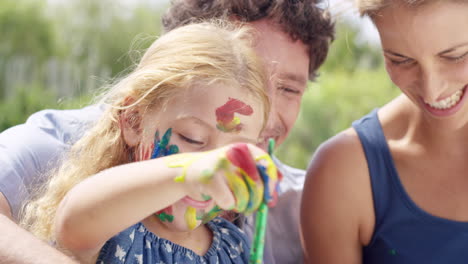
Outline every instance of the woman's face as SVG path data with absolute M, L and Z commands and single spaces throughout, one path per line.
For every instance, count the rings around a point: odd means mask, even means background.
M 209 150 L 236 142 L 244 142 L 256 144 L 264 122 L 264 112 L 258 99 L 253 98 L 249 93 L 236 87 L 222 84 L 216 84 L 207 86 L 197 85 L 168 101 L 163 109 L 150 110 L 145 116 L 142 121 L 143 132 L 142 145 L 136 156 L 137 160 L 148 160 L 154 147 L 155 135 L 156 131 L 162 136 L 168 129 L 172 129 L 172 135 L 168 145 L 176 145 L 180 152 L 196 152 Z M 212 202 L 195 201 L 187 196 L 164 210 L 161 219 L 163 224 L 172 229 L 180 231 L 192 230 L 194 221 L 188 221 L 186 217 L 197 215 L 199 219 L 203 217 L 213 205 Z M 197 220 L 195 227 L 201 225 L 201 220 Z M 168 221 L 170 217 L 172 221 Z
M 430 120 L 448 120 L 460 127 L 468 122 L 468 110 L 467 101 L 465 96 L 468 83 L 468 4 L 454 1 L 439 1 L 414 8 L 410 8 L 395 4 L 383 10 L 373 18 L 380 34 L 387 70 L 392 80 L 418 107 Z

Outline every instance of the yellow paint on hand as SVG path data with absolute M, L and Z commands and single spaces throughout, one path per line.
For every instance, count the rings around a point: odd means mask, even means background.
M 188 167 L 201 158 L 205 153 L 182 153 L 180 154 L 175 155 L 171 156 L 168 156 L 166 162 L 167 166 L 171 168 L 176 168 L 180 167 L 183 168 L 182 174 L 178 176 L 173 180 L 176 182 L 184 182 L 186 177 Z
M 263 154 L 265 155 L 261 155 L 255 158 L 255 161 L 259 161 L 262 160 L 266 161 L 266 171 L 271 180 L 277 180 L 277 170 L 272 159 L 271 158 L 268 154 Z

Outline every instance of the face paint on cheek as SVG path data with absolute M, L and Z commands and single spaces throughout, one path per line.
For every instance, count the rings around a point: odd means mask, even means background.
M 234 116 L 235 113 L 248 116 L 253 114 L 253 109 L 248 105 L 239 100 L 233 98 L 229 98 L 228 102 L 216 109 L 215 113 L 217 119 L 217 123 L 216 127 L 220 130 L 224 132 L 237 132 L 242 129 L 242 125 L 239 118 Z
M 155 135 L 154 144 L 152 142 L 150 150 L 146 149 L 142 153 L 142 157 L 146 157 L 144 160 L 150 159 L 154 159 L 160 157 L 178 153 L 179 151 L 177 145 L 170 145 L 168 146 L 172 132 L 170 127 L 164 134 L 162 139 L 159 138 L 159 131 L 155 131 Z M 174 216 L 172 214 L 172 207 L 168 207 L 154 214 L 163 222 L 171 222 L 174 220 Z
M 174 220 L 174 216 L 172 214 L 172 207 L 168 207 L 154 214 L 163 222 L 172 222 Z
M 213 219 L 221 213 L 222 211 L 218 206 L 214 206 L 213 209 L 206 213 L 201 217 L 202 223 L 205 224 L 212 220 Z
M 172 134 L 172 130 L 170 127 L 165 133 L 162 138 L 161 140 L 159 137 L 159 131 L 156 131 L 155 136 L 154 142 L 152 145 L 152 152 L 150 158 L 152 159 L 164 156 L 175 154 L 179 152 L 179 149 L 177 145 L 169 145 L 169 142 Z
M 192 207 L 188 206 L 185 213 L 185 218 L 188 228 L 191 230 L 195 229 L 197 225 L 197 220 L 196 209 Z
M 212 198 L 208 195 L 202 194 L 202 197 L 204 201 L 207 201 L 211 199 Z

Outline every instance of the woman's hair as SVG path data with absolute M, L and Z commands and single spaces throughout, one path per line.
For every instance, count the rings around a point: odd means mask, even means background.
M 314 80 L 317 75 L 318 68 L 322 65 L 326 58 L 330 44 L 334 38 L 334 24 L 324 2 L 320 0 L 172 0 L 171 5 L 162 18 L 164 29 L 168 31 L 183 25 L 206 19 L 221 18 L 235 19 L 244 22 L 250 22 L 268 19 L 275 23 L 282 31 L 290 36 L 294 40 L 300 40 L 307 46 L 310 60 L 309 71 L 309 79 Z
M 252 47 L 251 29 L 240 24 L 236 25 L 218 20 L 184 26 L 163 35 L 149 47 L 134 70 L 114 85 L 103 95 L 101 102 L 108 106 L 97 123 L 77 142 L 73 145 L 62 165 L 50 174 L 49 182 L 38 191 L 35 199 L 25 206 L 21 223 L 26 228 L 40 238 L 49 241 L 54 241 L 54 220 L 58 206 L 66 194 L 77 184 L 86 178 L 108 168 L 132 161 L 132 148 L 128 147 L 123 139 L 120 123 L 122 113 L 128 113 L 135 109 L 151 109 L 162 106 L 173 96 L 200 83 L 207 85 L 218 83 L 237 86 L 258 101 L 264 111 L 264 120 L 258 120 L 265 125 L 269 109 L 269 102 L 265 90 L 266 82 L 263 68 Z M 127 121 L 130 125 L 139 126 L 140 120 L 131 117 Z
M 443 1 L 448 1 L 463 2 L 468 3 L 468 0 L 356 0 L 357 5 L 359 12 L 362 16 L 366 15 L 372 18 L 375 15 L 388 6 L 397 4 L 402 5 L 409 7 L 415 8 L 421 6 L 425 4 L 433 3 Z

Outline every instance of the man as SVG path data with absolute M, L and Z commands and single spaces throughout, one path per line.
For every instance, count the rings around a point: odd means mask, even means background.
M 212 1 L 194 0 L 175 0 L 163 18 L 163 26 L 168 30 L 189 22 L 226 15 L 232 19 L 246 22 L 256 30 L 255 49 L 265 62 L 267 73 L 270 77 L 267 89 L 272 105 L 268 122 L 259 145 L 266 149 L 268 138 L 274 138 L 278 146 L 283 143 L 296 120 L 299 112 L 302 96 L 306 89 L 307 81 L 315 78 L 317 69 L 323 62 L 328 51 L 328 47 L 333 37 L 333 26 L 327 14 L 316 6 L 315 1 L 295 0 L 258 0 L 254 1 L 244 0 L 237 1 L 227 0 Z M 276 164 L 283 174 L 284 178 L 281 184 L 281 191 L 277 206 L 269 210 L 268 226 L 265 241 L 264 263 L 272 264 L 301 263 L 302 259 L 298 224 L 300 199 L 305 173 L 304 171 L 287 167 L 277 160 Z M 254 217 L 248 218 L 244 229 L 250 237 L 254 227 Z
M 313 80 L 319 67 L 325 60 L 329 45 L 333 38 L 333 25 L 325 10 L 319 8 L 314 0 L 174 0 L 163 18 L 164 29 L 169 30 L 187 23 L 204 19 L 225 17 L 244 22 L 256 30 L 255 48 L 265 63 L 269 81 L 267 89 L 272 103 L 270 117 L 259 145 L 266 149 L 267 138 L 274 138 L 278 146 L 283 142 L 297 119 L 302 97 L 307 85 L 307 80 Z M 25 124 L 14 127 L 0 134 L 0 213 L 0 229 L 2 233 L 0 240 L 0 263 L 65 263 L 64 256 L 47 245 L 38 241 L 7 218 L 17 219 L 20 206 L 23 201 L 29 198 L 31 191 L 43 182 L 40 175 L 58 162 L 58 157 L 66 151 L 81 135 L 86 126 L 98 118 L 101 110 L 97 105 L 82 109 L 61 111 L 47 110 L 32 115 Z M 299 201 L 305 172 L 282 165 L 277 159 L 277 164 L 284 175 L 278 205 L 270 210 L 264 257 L 264 263 L 298 263 L 302 261 L 298 227 L 299 221 Z M 244 227 L 245 231 L 252 236 L 254 218 L 248 218 Z

